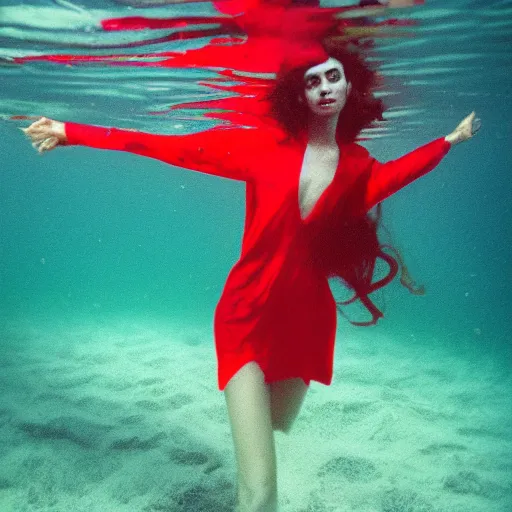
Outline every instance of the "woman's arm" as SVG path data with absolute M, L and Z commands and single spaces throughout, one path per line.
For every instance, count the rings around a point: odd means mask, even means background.
M 367 211 L 377 204 L 420 177 L 434 169 L 448 152 L 451 146 L 470 138 L 480 129 L 480 120 L 476 119 L 474 111 L 460 123 L 455 130 L 445 137 L 433 141 L 407 154 L 396 160 L 385 163 L 381 163 L 374 159 L 371 159 L 370 175 L 367 187 L 365 205 Z
M 163 161 L 176 166 L 233 179 L 247 181 L 251 180 L 251 152 L 255 152 L 258 139 L 253 129 L 233 128 L 218 128 L 190 135 L 158 135 L 135 131 L 101 127 L 74 123 L 63 123 L 49 119 L 43 118 L 23 131 L 31 138 L 34 147 L 41 153 L 51 150 L 60 145 L 82 145 L 95 148 L 129 152 Z

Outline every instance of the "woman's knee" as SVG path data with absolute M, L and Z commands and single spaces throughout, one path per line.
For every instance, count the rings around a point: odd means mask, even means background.
M 250 363 L 241 369 L 228 385 L 225 392 L 234 443 L 240 483 L 245 496 L 252 501 L 265 501 L 272 498 L 276 491 L 276 461 L 274 439 L 271 421 L 270 398 L 268 386 L 264 381 L 264 377 L 257 363 Z

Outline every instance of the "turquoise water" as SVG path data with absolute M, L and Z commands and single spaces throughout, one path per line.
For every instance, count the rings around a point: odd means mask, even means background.
M 82 148 L 64 149 L 40 158 L 10 122 L 1 124 L 3 164 L 2 179 L 2 309 L 7 317 L 31 314 L 98 315 L 130 311 L 168 315 L 170 310 L 182 314 L 211 313 L 225 277 L 238 252 L 243 216 L 243 188 L 238 184 L 200 176 L 129 155 L 101 153 Z M 427 285 L 428 297 L 419 299 L 399 294 L 389 299 L 390 324 L 418 325 L 467 335 L 476 328 L 505 344 L 510 337 L 510 193 L 510 130 L 511 10 L 507 3 L 448 2 L 439 7 L 434 1 L 429 8 L 399 10 L 396 16 L 418 20 L 410 37 L 380 40 L 375 54 L 388 81 L 390 112 L 385 136 L 366 145 L 379 159 L 391 159 L 426 141 L 449 132 L 463 116 L 475 108 L 485 124 L 477 138 L 455 150 L 436 171 L 386 203 L 386 219 L 419 279 Z M 210 125 L 177 110 L 162 116 L 149 115 L 189 98 L 210 97 L 213 93 L 195 82 L 209 73 L 205 71 L 84 65 L 71 67 L 39 62 L 1 67 L 2 93 L 0 112 L 6 115 L 44 115 L 58 119 L 142 129 L 162 134 Z M 0 46 L 5 57 L 48 53 L 81 54 L 141 53 L 141 48 L 91 49 L 124 43 L 131 37 L 148 38 L 147 33 L 101 33 L 93 24 L 102 18 L 134 14 L 169 15 L 169 8 L 130 10 L 116 3 L 100 2 L 85 9 L 71 4 L 13 2 L 1 10 L 6 23 L 0 33 Z M 212 14 L 210 5 L 203 3 L 171 8 L 173 13 Z M 180 44 L 143 46 L 143 53 L 184 47 Z M 70 45 L 87 44 L 89 49 Z
M 42 62 L 14 64 L 12 58 L 36 54 L 96 54 L 151 52 L 204 45 L 205 40 L 118 48 L 134 40 L 142 41 L 148 33 L 101 33 L 96 25 L 101 18 L 132 15 L 168 16 L 181 14 L 210 15 L 215 12 L 207 2 L 136 10 L 115 2 L 17 2 L 4 0 L 0 9 L 0 149 L 0 312 L 6 368 L 12 366 L 18 342 L 37 353 L 37 343 L 16 335 L 17 329 L 44 329 L 69 322 L 115 328 L 122 320 L 204 327 L 206 333 L 227 274 L 239 253 L 244 207 L 243 185 L 185 171 L 132 155 L 65 147 L 40 157 L 16 128 L 28 123 L 6 120 L 12 115 L 44 115 L 51 118 L 165 133 L 195 130 L 212 125 L 191 112 L 175 111 L 154 116 L 150 112 L 164 112 L 173 104 L 218 94 L 196 83 L 213 75 L 209 71 L 84 65 L 70 67 Z M 442 354 L 456 354 L 478 371 L 478 360 L 486 360 L 496 371 L 495 392 L 509 396 L 510 346 L 512 335 L 512 215 L 511 144 L 512 88 L 512 6 L 509 1 L 429 1 L 425 7 L 402 10 L 393 15 L 418 21 L 407 37 L 378 40 L 374 54 L 386 79 L 389 124 L 365 145 L 380 160 L 392 159 L 421 144 L 450 132 L 473 108 L 484 123 L 476 138 L 453 149 L 438 169 L 385 202 L 385 222 L 406 259 L 413 276 L 427 287 L 426 297 L 413 297 L 395 283 L 379 295 L 387 316 L 379 326 L 363 333 L 369 340 L 390 337 L 399 345 L 428 349 L 439 346 Z M 496 501 L 476 501 L 466 506 L 439 501 L 440 510 L 505 511 L 512 508 L 509 491 Z M 500 439 L 510 447 L 510 399 L 496 402 L 494 412 L 508 434 Z M 70 510 L 61 502 L 42 501 L 37 505 L 28 500 L 18 507 L 5 500 L 11 510 Z M 13 400 L 11 376 L 24 381 L 22 370 L 3 379 L 5 396 Z M 100 510 L 146 510 L 143 505 L 124 503 Z M 341 336 L 354 337 L 361 331 L 341 321 Z M 97 510 L 93 507 L 76 500 L 74 510 Z M 420 511 L 428 508 L 393 508 L 389 504 L 381 510 Z M 211 335 L 201 334 L 200 345 L 211 346 Z M 10 462 L 9 447 L 4 445 L 1 455 Z M 316 510 L 374 510 L 362 507 Z M 169 507 L 155 507 L 150 510 L 187 510 Z M 214 394 L 215 374 L 208 376 Z M 15 420 L 1 420 L 6 429 Z M 4 490 L 0 481 L 0 505 Z M 502 470 L 510 476 L 510 465 Z

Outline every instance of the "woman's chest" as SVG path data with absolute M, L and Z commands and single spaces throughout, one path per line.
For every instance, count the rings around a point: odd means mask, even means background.
M 258 164 L 262 169 L 264 178 L 258 181 L 249 193 L 257 210 L 270 219 L 283 218 L 291 219 L 298 225 L 306 223 L 310 220 L 324 214 L 327 215 L 335 205 L 349 202 L 358 178 L 357 162 L 353 162 L 342 150 L 334 151 L 310 151 L 292 146 L 282 148 L 270 154 L 261 155 Z
M 308 146 L 305 151 L 299 171 L 298 184 L 298 205 L 302 218 L 307 218 L 312 212 L 317 204 L 333 182 L 338 171 L 340 156 L 339 147 L 326 149 L 320 148 L 316 148 Z

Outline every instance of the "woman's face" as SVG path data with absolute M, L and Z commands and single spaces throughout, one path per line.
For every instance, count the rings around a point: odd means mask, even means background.
M 343 66 L 339 61 L 331 57 L 325 62 L 310 68 L 304 73 L 304 94 L 309 109 L 313 114 L 321 116 L 329 115 L 330 116 L 339 114 L 345 105 L 352 85 L 346 79 Z

